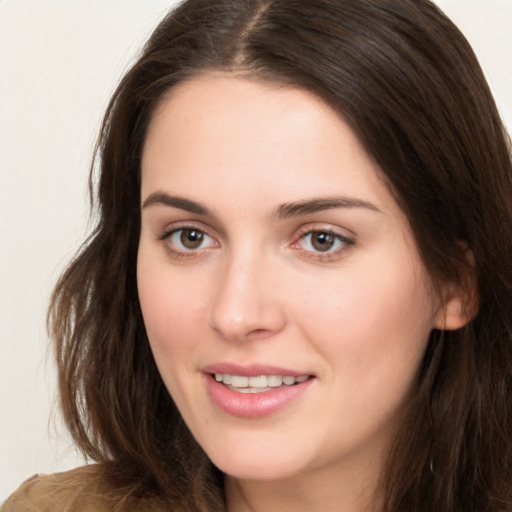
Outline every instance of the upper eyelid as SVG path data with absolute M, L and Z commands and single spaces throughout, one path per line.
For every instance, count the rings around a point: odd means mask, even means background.
M 299 236 L 299 238 L 303 238 L 308 235 L 310 235 L 316 233 L 325 233 L 333 236 L 340 239 L 348 241 L 352 241 L 353 238 L 345 235 L 334 230 L 326 229 L 311 229 L 304 232 L 304 233 Z
M 332 234 L 340 237 L 344 239 L 355 241 L 357 237 L 355 233 L 347 228 L 343 228 L 339 226 L 333 226 L 332 224 L 317 222 L 319 223 L 313 222 L 300 227 L 296 232 L 294 236 L 296 238 L 301 237 L 309 233 L 316 232 L 324 232 Z
M 211 238 L 216 239 L 216 237 L 212 234 L 212 230 L 200 222 L 194 221 L 179 221 L 167 224 L 162 230 L 161 228 L 160 236 L 162 239 L 181 229 L 196 229 L 203 232 Z
M 153 227 L 151 228 L 158 238 L 165 233 L 169 234 L 171 231 L 183 228 L 193 228 L 203 231 L 216 240 L 219 241 L 226 238 L 226 232 L 221 224 L 208 222 L 193 215 L 189 216 L 169 217 L 167 215 L 162 217 L 155 217 L 151 220 L 148 220 L 148 225 Z

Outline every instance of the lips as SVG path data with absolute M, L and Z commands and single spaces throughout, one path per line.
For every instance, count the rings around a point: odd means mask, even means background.
M 213 403 L 225 413 L 242 418 L 260 418 L 274 414 L 290 405 L 309 389 L 314 377 L 309 374 L 292 371 L 288 369 L 265 366 L 239 366 L 227 364 L 209 366 L 203 369 L 208 393 Z

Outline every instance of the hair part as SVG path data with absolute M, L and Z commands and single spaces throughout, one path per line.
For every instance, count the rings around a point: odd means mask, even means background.
M 107 109 L 96 150 L 99 176 L 97 191 L 98 224 L 64 273 L 54 291 L 49 312 L 49 330 L 54 341 L 59 372 L 59 392 L 64 418 L 76 443 L 86 456 L 104 464 L 116 485 L 139 494 L 153 492 L 170 501 L 175 510 L 223 511 L 222 477 L 191 436 L 157 372 L 146 335 L 137 293 L 136 264 L 140 223 L 140 164 L 145 137 L 155 109 L 176 85 L 207 72 L 219 72 L 303 88 L 322 99 L 348 122 L 371 157 L 378 163 L 385 181 L 409 221 L 424 264 L 434 283 L 476 284 L 480 309 L 473 320 L 457 331 L 433 332 L 417 380 L 416 389 L 382 475 L 381 498 L 384 512 L 498 511 L 512 507 L 510 390 L 512 359 L 512 237 L 505 231 L 512 223 L 512 182 L 510 142 L 474 52 L 457 28 L 429 0 L 189 0 L 182 3 L 160 23 L 115 92 Z M 97 179 L 92 170 L 89 186 Z

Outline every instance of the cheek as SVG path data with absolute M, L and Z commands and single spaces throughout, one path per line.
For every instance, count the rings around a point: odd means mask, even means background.
M 146 329 L 151 347 L 160 368 L 162 363 L 161 358 L 166 358 L 170 355 L 179 356 L 180 351 L 192 345 L 189 341 L 200 336 L 196 331 L 201 319 L 205 314 L 199 287 L 193 286 L 184 274 L 177 271 L 171 272 L 170 266 L 160 266 L 150 261 L 146 263 L 148 259 L 142 250 L 139 254 L 137 274 L 139 298 Z
M 179 270 L 172 272 L 169 266 L 164 264 L 159 267 L 152 261 L 146 266 L 144 258 L 140 257 L 138 265 L 138 282 L 139 298 L 147 334 L 155 362 L 166 387 L 181 411 L 186 411 L 189 403 L 187 390 L 190 382 L 190 374 L 195 372 L 194 362 L 197 361 L 197 349 L 203 336 L 199 328 L 204 312 L 200 291 L 202 287 L 192 286 Z M 195 391 L 194 396 L 199 395 Z
M 322 293 L 316 293 L 304 300 L 297 313 L 302 330 L 309 339 L 313 340 L 322 355 L 335 363 L 339 378 L 365 378 L 369 385 L 373 380 L 378 387 L 378 381 L 402 376 L 406 382 L 414 375 L 423 355 L 434 321 L 434 304 L 420 274 L 413 268 L 387 266 L 385 273 L 377 264 L 364 266 L 364 272 L 357 269 L 347 269 L 339 279 L 331 281 L 328 288 Z

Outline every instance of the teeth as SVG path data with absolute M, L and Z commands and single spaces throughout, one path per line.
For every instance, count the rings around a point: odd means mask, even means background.
M 280 376 L 276 375 L 272 375 L 267 377 L 267 385 L 270 387 L 279 387 L 281 386 L 283 382 L 283 378 Z
M 248 387 L 249 383 L 249 379 L 248 377 L 240 376 L 236 376 L 234 375 L 230 378 L 231 382 L 231 386 L 237 388 L 243 388 Z
M 275 388 L 279 387 L 283 385 L 289 386 L 305 382 L 309 378 L 307 374 L 299 377 L 274 375 L 268 375 L 254 376 L 250 377 L 227 374 L 215 373 L 215 380 L 243 392 L 257 392 L 262 389 Z
M 267 377 L 263 375 L 264 376 L 260 376 L 252 377 L 248 378 L 248 382 L 248 387 L 253 388 L 259 388 L 268 387 L 268 381 Z M 243 386 L 243 387 L 247 387 L 247 386 Z

